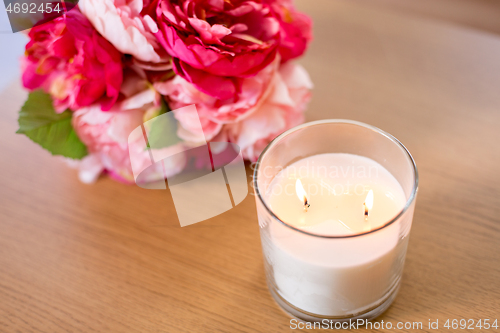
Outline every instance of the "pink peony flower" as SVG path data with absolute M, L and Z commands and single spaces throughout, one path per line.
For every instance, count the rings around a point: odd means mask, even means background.
M 256 111 L 240 121 L 235 123 L 224 125 L 219 135 L 212 140 L 215 141 L 227 141 L 235 143 L 241 148 L 244 158 L 252 161 L 256 161 L 263 150 L 269 142 L 284 131 L 298 125 L 303 122 L 304 118 L 303 113 L 309 100 L 311 95 L 312 83 L 307 72 L 301 66 L 291 62 L 287 62 L 281 66 L 278 73 L 274 76 L 271 91 Z
M 90 154 L 82 160 L 78 167 L 81 181 L 88 183 L 95 181 L 101 172 L 106 171 L 114 178 L 125 183 L 134 184 L 134 177 L 130 159 L 128 138 L 130 133 L 144 122 L 157 115 L 159 107 L 155 106 L 156 93 L 152 90 L 148 89 L 129 98 L 116 105 L 111 111 L 103 112 L 100 106 L 94 105 L 80 109 L 74 112 L 73 119 L 73 126 L 79 137 L 86 145 Z M 172 158 L 165 162 L 166 176 L 160 163 L 148 169 L 143 181 L 151 182 L 177 174 L 184 168 L 185 158 L 182 154 L 177 154 Z M 140 141 L 131 143 L 130 149 L 135 152 L 135 160 L 133 161 L 136 166 L 148 166 L 150 162 L 150 154 Z M 179 151 L 174 147 L 169 147 L 164 150 Z
M 78 9 L 74 8 L 65 15 L 43 24 L 33 27 L 29 33 L 30 40 L 26 47 L 26 55 L 24 62 L 23 84 L 28 89 L 32 90 L 42 88 L 52 96 L 57 110 L 62 111 L 67 108 L 76 109 L 90 105 L 97 101 L 102 103 L 103 110 L 109 110 L 117 100 L 122 82 L 122 67 L 121 54 L 93 28 L 89 21 L 82 15 Z
M 230 1 L 218 0 L 203 1 L 185 0 L 175 1 L 157 0 L 156 13 L 156 21 L 159 27 L 159 32 L 155 34 L 162 45 L 172 57 L 175 71 L 186 80 L 194 84 L 198 89 L 207 94 L 223 100 L 237 97 L 241 89 L 242 79 L 255 75 L 268 65 L 275 59 L 280 40 L 280 24 L 268 4 L 249 0 Z
M 279 62 L 275 61 L 259 72 L 256 76 L 248 78 L 242 80 L 241 89 L 238 100 L 235 103 L 232 99 L 226 100 L 221 100 L 200 91 L 191 83 L 177 75 L 173 80 L 153 84 L 157 91 L 166 96 L 171 109 L 177 109 L 195 103 L 198 111 L 206 140 L 210 140 L 219 133 L 223 124 L 236 122 L 246 117 L 256 110 L 261 104 L 270 90 L 270 84 L 276 73 Z M 191 121 L 183 118 L 181 113 L 178 118 L 183 128 L 188 130 L 179 133 L 184 140 L 190 141 L 190 137 L 189 133 Z
M 153 21 L 149 15 L 141 16 L 140 14 L 144 6 L 143 0 L 80 0 L 78 4 L 81 11 L 90 21 L 98 32 L 119 50 L 123 53 L 132 55 L 140 61 L 159 63 L 166 55 L 163 50 L 159 50 L 159 45 L 154 35 L 158 30 L 157 26 Z
M 292 1 L 288 0 L 283 0 L 281 1 L 270 1 L 271 7 L 278 18 L 280 23 L 280 31 L 281 39 L 279 48 L 279 52 L 281 56 L 282 62 L 299 57 L 304 53 L 309 43 L 312 39 L 312 20 L 306 15 L 296 10 L 293 5 Z

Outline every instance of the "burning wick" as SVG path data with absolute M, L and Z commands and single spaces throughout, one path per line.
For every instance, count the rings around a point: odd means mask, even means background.
M 364 208 L 364 214 L 365 220 L 367 220 L 369 215 L 369 210 L 371 210 L 373 206 L 373 190 L 370 190 L 367 195 L 364 204 L 363 202 Z
M 300 180 L 301 179 L 297 179 L 296 184 L 296 192 L 299 199 L 299 200 L 303 202 L 304 206 L 304 211 L 307 212 L 310 205 L 307 198 L 307 195 L 304 189 Z

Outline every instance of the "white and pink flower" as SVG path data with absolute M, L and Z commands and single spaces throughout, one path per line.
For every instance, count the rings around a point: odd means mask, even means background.
M 73 119 L 73 126 L 78 136 L 87 147 L 89 153 L 78 166 L 80 181 L 88 183 L 94 182 L 101 173 L 105 171 L 109 173 L 111 177 L 119 181 L 130 184 L 134 183 L 134 176 L 129 155 L 129 149 L 134 152 L 134 163 L 138 168 L 142 165 L 147 166 L 151 164 L 150 154 L 145 148 L 142 141 L 128 142 L 129 135 L 133 130 L 158 113 L 160 107 L 155 105 L 156 93 L 152 88 L 138 93 L 123 101 L 113 109 L 107 112 L 103 111 L 99 105 L 94 105 L 80 109 L 74 112 Z M 164 174 L 163 168 L 160 164 L 148 169 L 142 179 L 148 181 L 154 181 L 177 174 L 181 171 L 185 163 L 185 157 L 181 154 L 175 154 L 174 158 L 170 158 Z M 168 147 L 164 150 L 179 151 L 174 147 Z
M 78 6 L 59 17 L 31 29 L 23 63 L 23 84 L 29 90 L 43 89 L 51 98 L 57 112 L 72 111 L 72 126 L 89 153 L 78 165 L 81 181 L 94 182 L 101 173 L 106 172 L 116 179 L 128 183 L 135 182 L 129 152 L 135 152 L 134 167 L 141 169 L 151 162 L 149 153 L 142 142 L 128 141 L 131 132 L 145 122 L 158 115 L 161 103 L 166 103 L 172 110 L 195 104 L 197 108 L 199 121 L 193 118 L 193 113 L 176 113 L 178 136 L 186 147 L 196 146 L 201 139 L 196 133 L 201 122 L 206 141 L 227 141 L 239 145 L 246 159 L 255 161 L 267 144 L 280 133 L 302 122 L 312 86 L 308 73 L 291 60 L 303 54 L 312 38 L 310 18 L 295 9 L 291 0 L 207 0 L 80 0 Z M 152 181 L 178 173 L 185 167 L 186 157 L 181 153 L 168 162 L 166 174 L 160 166 L 148 168 L 142 179 Z M 177 153 L 180 147 L 163 148 Z
M 161 61 L 166 56 L 165 52 L 160 49 L 159 44 L 153 33 L 158 33 L 158 28 L 156 24 L 149 15 L 142 16 L 141 12 L 145 6 L 150 1 L 136 0 L 80 0 L 78 4 L 81 11 L 90 21 L 98 32 L 112 44 L 122 53 L 132 55 L 141 61 L 157 63 Z
M 304 112 L 311 96 L 311 90 L 313 85 L 308 74 L 302 66 L 289 62 L 282 65 L 272 80 L 270 91 L 258 108 L 247 117 L 238 122 L 228 124 L 224 125 L 219 138 L 214 138 L 214 141 L 227 141 L 235 143 L 239 146 L 242 151 L 244 158 L 251 161 L 256 161 L 263 150 L 276 136 L 289 129 L 300 124 L 304 121 Z
M 242 86 L 241 99 L 235 102 L 223 101 L 199 91 L 196 87 L 179 76 L 168 82 L 155 84 L 155 88 L 162 94 L 166 96 L 171 108 L 176 109 L 192 104 L 196 105 L 204 132 L 207 141 L 225 141 L 226 139 L 239 145 L 242 150 L 246 159 L 255 160 L 266 145 L 277 135 L 303 121 L 303 113 L 310 98 L 312 83 L 307 73 L 301 66 L 290 61 L 278 67 L 276 63 L 271 64 L 254 77 L 245 79 Z M 180 126 L 188 131 L 183 131 L 183 139 L 189 141 L 190 137 L 189 132 L 191 120 L 178 117 Z

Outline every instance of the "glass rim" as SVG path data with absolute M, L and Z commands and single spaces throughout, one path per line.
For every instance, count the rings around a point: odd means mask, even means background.
M 385 228 L 401 218 L 408 210 L 414 201 L 418 190 L 419 177 L 416 164 L 412 156 L 406 147 L 396 138 L 392 135 L 374 126 L 363 123 L 358 121 L 342 119 L 324 119 L 305 123 L 292 128 L 282 133 L 272 140 L 261 153 L 257 161 L 253 176 L 253 186 L 258 198 L 268 213 L 277 221 L 289 228 L 304 234 L 315 237 L 339 239 L 359 237 L 376 232 Z M 359 126 L 376 132 L 386 137 L 399 147 L 407 156 L 411 165 L 413 173 L 413 185 L 410 196 L 406 201 L 405 205 L 401 211 L 394 217 L 384 224 L 377 228 L 364 232 L 352 235 L 335 236 L 315 234 L 295 227 L 282 220 L 269 208 L 260 192 L 258 184 L 258 174 L 262 160 L 271 148 L 287 136 L 303 128 L 326 124 L 346 124 Z

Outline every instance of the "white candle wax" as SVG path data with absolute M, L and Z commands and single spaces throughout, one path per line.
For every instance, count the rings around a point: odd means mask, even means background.
M 328 238 L 312 236 L 294 230 L 274 221 L 270 226 L 270 240 L 263 243 L 265 255 L 272 264 L 276 288 L 281 297 L 294 306 L 311 313 L 328 316 L 344 316 L 366 311 L 375 306 L 396 287 L 401 266 L 396 264 L 396 254 L 406 252 L 397 250 L 398 243 L 405 247 L 407 242 L 398 242 L 400 231 L 397 224 L 387 226 L 380 230 L 360 236 L 332 240 Z M 346 236 L 360 234 L 383 226 L 402 210 L 406 201 L 404 192 L 397 180 L 381 165 L 368 158 L 350 154 L 331 153 L 312 156 L 296 162 L 279 172 L 271 183 L 265 195 L 267 204 L 277 217 L 289 225 L 312 234 L 326 236 Z M 303 184 L 310 206 L 306 212 L 304 206 L 297 196 L 295 189 L 297 178 Z M 369 190 L 373 191 L 373 206 L 366 219 L 364 203 Z

